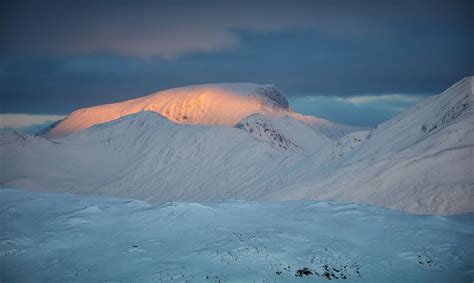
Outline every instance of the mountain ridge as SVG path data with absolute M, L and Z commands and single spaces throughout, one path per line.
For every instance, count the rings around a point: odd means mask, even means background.
M 60 138 L 98 124 L 110 121 L 142 111 L 151 111 L 159 113 L 175 123 L 182 124 L 215 125 L 223 125 L 233 127 L 245 118 L 253 114 L 259 113 L 266 116 L 273 115 L 277 116 L 288 115 L 295 119 L 308 124 L 314 129 L 321 129 L 321 133 L 327 135 L 345 133 L 356 130 L 354 127 L 338 125 L 323 119 L 298 114 L 291 109 L 284 94 L 273 85 L 260 85 L 248 83 L 223 83 L 219 84 L 208 84 L 189 86 L 159 91 L 143 97 L 116 103 L 100 105 L 76 110 L 64 119 L 38 134 L 50 139 Z
M 248 129 L 217 125 L 198 125 L 178 124 L 155 112 L 143 111 L 77 132 L 50 142 L 42 138 L 35 142 L 24 143 L 4 142 L 9 135 L 0 136 L 0 163 L 8 165 L 0 173 L 0 187 L 21 187 L 33 190 L 66 191 L 81 194 L 108 195 L 132 198 L 154 202 L 178 201 L 206 201 L 228 199 L 279 201 L 306 199 L 366 203 L 419 214 L 456 214 L 474 211 L 472 200 L 474 184 L 472 161 L 474 146 L 473 77 L 461 81 L 441 94 L 425 100 L 373 130 L 352 132 L 335 141 L 285 112 L 265 116 L 260 113 L 249 117 L 258 119 L 249 122 Z M 312 149 L 294 150 L 283 149 L 274 143 L 281 140 L 296 144 L 304 142 L 303 147 L 316 146 Z M 426 123 L 439 125 L 428 133 L 423 130 Z M 38 166 L 45 159 L 48 163 Z M 305 133 L 305 138 L 298 134 Z

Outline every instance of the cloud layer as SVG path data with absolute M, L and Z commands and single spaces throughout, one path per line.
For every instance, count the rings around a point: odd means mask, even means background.
M 54 122 L 64 118 L 66 116 L 60 115 L 42 115 L 20 114 L 0 114 L 0 129 L 6 128 L 25 129 L 33 127 L 42 126 L 46 124 L 50 124 Z
M 165 1 L 66 1 L 19 1 L 3 3 L 2 26 L 2 52 L 11 54 L 64 55 L 88 54 L 102 52 L 146 58 L 157 56 L 172 58 L 185 54 L 200 52 L 207 52 L 239 46 L 240 40 L 237 31 L 272 32 L 296 29 L 310 29 L 333 38 L 346 39 L 355 39 L 370 36 L 384 37 L 386 33 L 416 33 L 421 29 L 444 28 L 451 29 L 455 32 L 467 32 L 468 12 L 468 1 L 356 1 L 256 1 Z M 412 29 L 416 24 L 418 29 Z
M 305 114 L 314 115 L 334 121 L 339 123 L 356 126 L 363 126 L 374 127 L 382 123 L 412 106 L 422 98 L 421 96 L 403 95 L 383 95 L 381 96 L 369 95 L 367 96 L 357 96 L 345 98 L 341 97 L 315 96 L 305 96 L 295 97 L 289 100 L 292 106 Z
M 288 1 L 198 1 L 114 1 L 104 0 L 58 1 L 54 0 L 30 1 L 1 1 L 0 11 L 0 113 L 50 113 L 63 115 L 79 108 L 136 98 L 162 89 L 193 84 L 221 82 L 251 82 L 277 85 L 294 102 L 293 109 L 345 123 L 374 124 L 395 115 L 393 109 L 403 109 L 420 97 L 437 94 L 464 77 L 474 74 L 474 19 L 470 13 L 474 5 L 472 1 L 455 0 L 451 1 L 426 0 L 416 1 L 308 1 L 304 0 Z M 319 103 L 326 105 L 330 112 L 320 107 Z M 378 105 L 376 112 L 368 106 Z M 315 96 L 318 103 L 310 103 Z
M 344 98 L 336 98 L 337 101 L 342 102 L 349 103 L 355 105 L 363 105 L 383 102 L 387 102 L 396 103 L 396 102 L 403 103 L 410 103 L 415 102 L 421 99 L 421 97 L 416 95 L 412 95 L 390 94 L 384 94 L 380 95 L 373 95 L 355 96 Z

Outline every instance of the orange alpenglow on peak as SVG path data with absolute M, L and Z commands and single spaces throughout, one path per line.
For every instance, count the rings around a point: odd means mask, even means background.
M 95 125 L 115 120 L 128 115 L 143 111 L 152 111 L 160 114 L 174 122 L 182 124 L 221 125 L 233 126 L 244 118 L 254 113 L 275 114 L 291 113 L 288 102 L 281 92 L 274 85 L 260 85 L 248 83 L 225 83 L 221 84 L 207 84 L 183 87 L 159 91 L 144 97 L 116 103 L 101 105 L 77 110 L 51 128 L 43 135 L 48 138 L 60 138 Z

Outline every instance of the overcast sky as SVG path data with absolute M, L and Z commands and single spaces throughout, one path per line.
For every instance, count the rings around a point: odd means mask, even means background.
M 390 118 L 425 97 L 439 93 L 465 76 L 474 75 L 474 1 L 293 1 L 86 1 L 20 1 L 1 1 L 0 14 L 0 67 L 1 123 L 36 127 L 83 107 L 135 98 L 163 89 L 193 84 L 220 82 L 251 82 L 277 85 L 289 99 L 291 106 L 297 111 L 352 125 L 373 126 Z M 20 116 L 4 116 L 8 114 L 43 114 L 20 122 Z

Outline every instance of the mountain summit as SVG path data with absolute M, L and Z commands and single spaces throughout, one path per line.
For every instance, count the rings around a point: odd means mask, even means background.
M 274 85 L 260 85 L 248 83 L 223 83 L 221 84 L 207 84 L 183 87 L 160 91 L 144 97 L 117 103 L 101 105 L 93 107 L 80 109 L 72 113 L 66 118 L 49 129 L 43 136 L 50 138 L 59 138 L 95 125 L 113 120 L 142 111 L 151 111 L 159 113 L 174 122 L 181 124 L 220 125 L 233 126 L 246 117 L 254 113 L 283 113 L 291 111 L 287 100 L 279 90 Z

